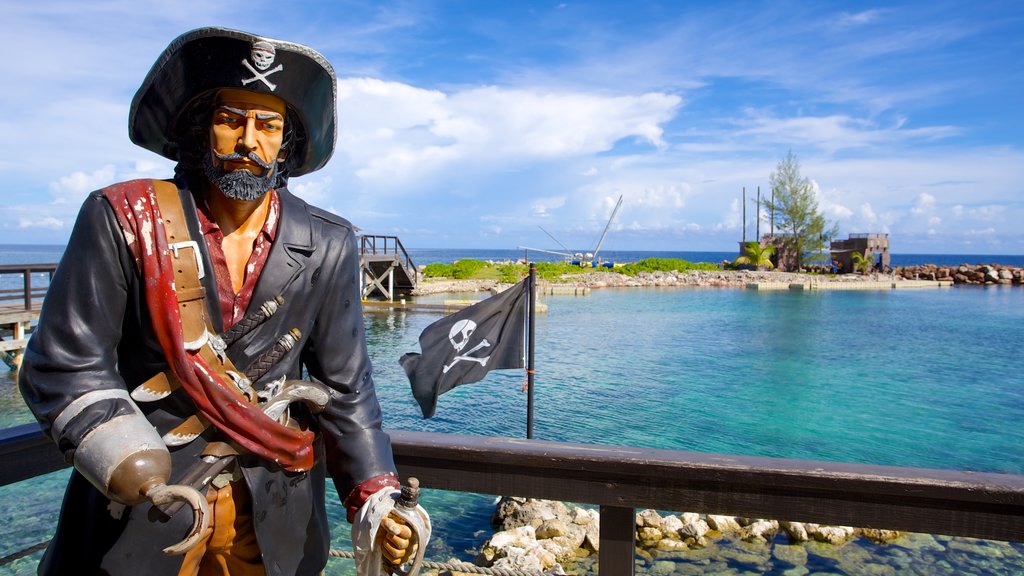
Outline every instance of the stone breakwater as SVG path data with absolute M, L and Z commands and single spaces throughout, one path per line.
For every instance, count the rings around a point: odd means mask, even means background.
M 1024 557 L 1013 544 L 872 529 L 691 513 L 663 515 L 654 510 L 642 510 L 635 515 L 636 554 L 644 562 L 640 573 L 656 575 L 776 573 L 785 568 L 784 574 L 805 575 L 828 564 L 847 574 L 943 574 L 991 572 L 996 573 L 1015 573 L 1024 566 Z M 480 548 L 475 564 L 532 573 L 565 574 L 567 566 L 570 573 L 584 575 L 597 574 L 597 556 L 600 551 L 599 511 L 555 501 L 505 497 L 498 502 L 491 522 L 496 531 Z
M 876 282 L 881 280 L 899 282 L 906 280 L 902 275 L 881 275 L 877 274 L 861 275 L 850 274 L 831 276 L 769 271 L 743 271 L 644 272 L 633 277 L 611 271 L 566 275 L 558 282 L 542 280 L 538 283 L 542 287 L 553 284 L 578 286 L 593 289 L 608 288 L 661 287 L 716 287 L 743 288 L 752 283 L 770 283 L 781 284 L 806 282 L 810 279 L 819 284 L 850 284 Z M 412 294 L 421 295 L 454 292 L 466 292 L 489 291 L 499 286 L 496 280 L 433 279 L 422 279 Z
M 564 565 L 575 564 L 600 552 L 599 512 L 554 501 L 505 497 L 497 505 L 492 521 L 497 531 L 482 547 L 476 562 L 491 567 L 530 572 L 548 571 L 564 575 Z M 903 535 L 895 531 L 823 525 L 694 513 L 661 516 L 656 510 L 646 509 L 635 514 L 637 555 L 649 562 L 665 554 L 705 549 L 726 536 L 751 544 L 767 545 L 780 533 L 785 534 L 791 544 L 815 542 L 836 546 L 840 546 L 860 536 L 876 543 L 891 543 Z
M 1017 268 L 995 265 L 969 265 L 963 264 L 955 267 L 928 265 L 913 266 L 896 268 L 894 272 L 897 277 L 909 280 L 913 279 L 930 280 L 949 280 L 956 284 L 992 285 L 999 284 L 1007 284 L 1020 285 L 1024 284 L 1024 268 Z

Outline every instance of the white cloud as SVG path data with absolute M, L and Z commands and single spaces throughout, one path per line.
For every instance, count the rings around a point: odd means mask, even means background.
M 56 231 L 64 229 L 64 221 L 60 219 L 50 216 L 45 216 L 37 219 L 19 218 L 18 227 L 22 229 L 37 228 Z
M 877 20 L 881 15 L 883 11 L 876 9 L 872 9 L 854 13 L 841 13 L 838 21 L 840 25 L 863 25 Z
M 339 149 L 347 154 L 360 180 L 382 186 L 398 186 L 458 165 L 474 170 L 484 165 L 496 166 L 579 157 L 611 150 L 618 140 L 633 138 L 656 149 L 665 147 L 661 124 L 671 119 L 682 100 L 677 96 L 655 93 L 632 96 L 605 96 L 596 94 L 499 88 L 492 86 L 453 91 L 449 94 L 376 79 L 358 78 L 339 82 L 339 111 L 341 118 Z
M 116 169 L 113 164 L 108 164 L 90 173 L 76 171 L 66 176 L 59 177 L 56 181 L 50 184 L 50 191 L 54 195 L 54 204 L 72 203 L 77 207 L 89 192 L 96 190 L 115 182 Z
M 933 195 L 926 193 L 919 194 L 911 211 L 914 214 L 920 215 L 929 213 L 935 209 L 936 198 Z
M 331 176 L 322 176 L 324 177 L 310 179 L 308 178 L 289 186 L 289 190 L 302 199 L 311 204 L 319 206 L 323 206 L 329 203 L 332 180 Z
M 871 224 L 875 223 L 878 219 L 878 217 L 870 203 L 864 203 L 861 207 L 860 211 L 860 215 L 863 221 L 867 223 Z
M 563 207 L 566 202 L 566 197 L 564 196 L 538 198 L 532 201 L 531 206 L 531 211 L 534 215 L 542 218 L 548 216 L 551 210 Z
M 785 142 L 803 147 L 817 147 L 830 154 L 840 151 L 892 145 L 914 141 L 932 141 L 956 136 L 960 130 L 952 126 L 935 126 L 915 128 L 905 128 L 905 118 L 899 118 L 890 126 L 879 125 L 876 121 L 866 118 L 858 118 L 846 115 L 778 117 L 770 113 L 747 108 L 746 116 L 733 120 L 738 130 L 729 137 L 742 141 L 753 139 L 762 142 Z

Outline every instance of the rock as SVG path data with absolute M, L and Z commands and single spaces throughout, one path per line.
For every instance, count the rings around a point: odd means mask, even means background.
M 652 527 L 644 526 L 637 529 L 637 543 L 644 547 L 651 547 L 664 538 L 664 533 L 660 530 Z
M 570 510 L 569 514 L 569 518 L 572 523 L 580 525 L 587 525 L 599 521 L 599 512 L 580 507 L 575 507 Z
M 558 562 L 572 562 L 576 560 L 578 547 L 564 535 L 559 537 L 548 539 L 538 541 L 538 546 L 550 554 Z
M 760 542 L 767 543 L 778 532 L 779 524 L 777 521 L 760 519 L 754 521 L 743 528 L 741 532 L 741 536 L 744 541 L 753 542 Z
M 821 526 L 812 534 L 817 541 L 828 543 L 834 545 L 844 544 L 853 538 L 856 532 L 854 528 L 843 526 Z
M 536 555 L 530 554 L 524 549 L 514 547 L 506 549 L 506 555 L 495 562 L 491 567 L 496 568 L 527 572 L 542 572 L 544 568 L 542 561 Z
M 567 535 L 568 531 L 568 526 L 563 520 L 557 519 L 545 520 L 536 530 L 536 537 L 539 539 L 547 539 Z
M 584 541 L 584 547 L 596 553 L 600 553 L 600 525 L 598 521 L 594 521 L 584 526 L 584 528 L 586 533 Z
M 502 530 L 506 530 L 520 526 L 530 525 L 537 529 L 545 520 L 551 520 L 561 517 L 568 517 L 569 513 L 568 507 L 564 503 L 550 500 L 528 499 L 513 497 L 503 497 L 499 503 L 492 518 L 492 524 Z
M 864 528 L 859 530 L 861 535 L 871 541 L 877 544 L 888 544 L 893 542 L 901 537 L 902 533 L 898 531 L 881 529 Z
M 802 523 L 796 522 L 780 521 L 780 528 L 787 534 L 791 541 L 796 542 L 805 542 L 809 541 L 811 537 L 806 526 Z
M 659 550 L 670 551 L 679 551 L 688 550 L 690 546 L 678 539 L 670 538 L 664 538 L 659 541 L 655 547 Z
M 691 538 L 698 540 L 704 537 L 710 529 L 706 521 L 698 517 L 693 522 L 685 523 L 683 525 L 678 532 L 684 539 Z
M 481 551 L 481 556 L 489 562 L 501 557 L 511 549 L 518 549 L 525 550 L 536 546 L 537 542 L 535 533 L 535 529 L 531 526 L 521 526 L 513 529 L 501 531 L 494 534 L 484 545 Z
M 664 520 L 654 509 L 646 509 L 636 514 L 636 523 L 637 527 L 649 527 L 654 528 L 660 531 L 663 530 Z
M 574 549 L 582 548 L 586 538 L 586 527 L 570 524 L 567 527 L 567 534 L 562 538 L 566 538 L 572 545 Z
M 679 531 L 684 527 L 684 522 L 678 516 L 670 515 L 664 518 L 662 530 L 667 537 L 680 539 Z
M 708 514 L 706 521 L 711 529 L 721 533 L 727 533 L 737 531 L 741 528 L 740 525 L 734 517 Z
M 691 524 L 701 520 L 701 515 L 696 513 L 690 512 L 686 512 L 679 516 L 679 518 L 683 524 Z

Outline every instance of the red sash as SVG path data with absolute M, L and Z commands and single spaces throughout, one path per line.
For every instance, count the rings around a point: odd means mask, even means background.
M 239 446 L 292 472 L 308 471 L 313 465 L 313 432 L 291 429 L 272 419 L 234 390 L 222 372 L 211 367 L 198 351 L 187 351 L 184 347 L 182 323 L 169 248 L 152 180 L 134 180 L 113 185 L 102 191 L 112 206 L 145 282 L 144 291 L 154 330 L 171 370 L 195 404 L 200 414 Z

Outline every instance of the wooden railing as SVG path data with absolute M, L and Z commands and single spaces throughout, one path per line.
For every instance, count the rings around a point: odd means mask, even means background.
M 1024 475 L 956 471 L 721 455 L 667 450 L 389 430 L 399 471 L 403 477 L 416 476 L 426 488 L 547 499 L 599 505 L 601 512 L 599 570 L 605 576 L 633 575 L 635 556 L 635 510 L 639 508 L 699 512 L 899 530 L 1019 542 L 1024 540 Z M 0 431 L 0 486 L 19 481 L 67 466 L 52 443 L 32 424 Z
M 360 254 L 377 255 L 384 255 L 393 254 L 405 267 L 413 277 L 417 273 L 417 269 L 413 261 L 397 236 L 377 235 L 362 235 L 360 238 Z
M 17 265 L 0 265 L 0 305 L 16 305 L 23 304 L 24 310 L 32 310 L 34 305 L 44 297 L 49 284 L 57 265 L 53 264 L 21 264 Z M 45 285 L 33 285 L 32 276 L 36 273 L 47 274 L 47 281 Z M 7 279 L 13 276 L 20 276 L 22 280 L 20 288 L 10 288 L 11 282 Z

